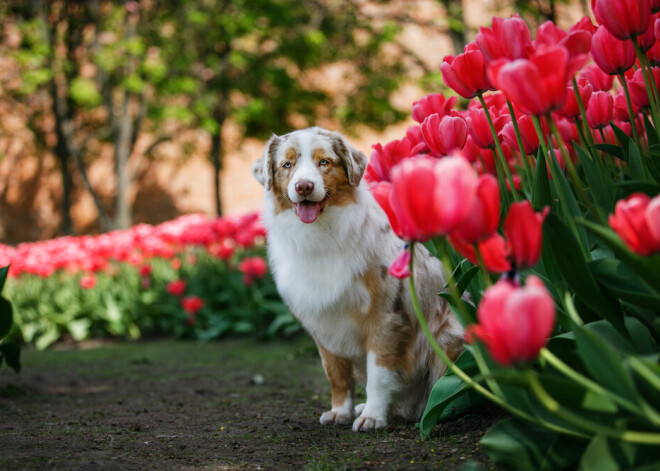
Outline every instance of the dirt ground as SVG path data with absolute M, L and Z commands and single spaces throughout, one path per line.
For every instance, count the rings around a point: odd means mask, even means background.
M 490 469 L 494 468 L 477 442 L 502 413 L 491 407 L 436 428 L 430 440 L 422 442 L 415 424 L 396 423 L 375 434 L 354 434 L 348 426 L 320 426 L 317 419 L 330 405 L 330 390 L 312 341 L 302 335 L 292 340 L 261 343 L 251 339 L 228 340 L 204 345 L 190 342 L 160 341 L 90 344 L 83 348 L 56 349 L 43 352 L 23 350 L 23 371 L 18 375 L 4 367 L 0 372 L 0 470 L 86 469 L 139 470 L 148 469 L 213 470 L 256 469 L 274 470 L 389 469 Z

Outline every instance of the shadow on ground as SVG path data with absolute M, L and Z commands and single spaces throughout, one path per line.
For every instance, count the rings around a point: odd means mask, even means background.
M 341 469 L 460 469 L 467 463 L 493 468 L 477 442 L 502 413 L 489 409 L 437 427 L 431 439 L 421 443 L 415 424 L 395 423 L 377 434 L 354 434 L 349 427 L 321 427 L 317 421 L 330 404 L 329 386 L 312 342 L 303 335 L 289 342 L 259 343 L 250 339 L 224 341 L 202 345 L 190 342 L 161 341 L 105 344 L 82 350 L 23 351 L 23 371 L 18 375 L 7 369 L 0 370 L 0 470 L 84 469 L 215 469 L 318 470 Z

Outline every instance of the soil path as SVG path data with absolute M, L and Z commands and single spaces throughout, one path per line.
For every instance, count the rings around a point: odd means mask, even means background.
M 437 427 L 432 439 L 421 443 L 415 424 L 397 423 L 376 434 L 354 434 L 349 427 L 322 427 L 317 420 L 330 404 L 329 386 L 312 342 L 302 335 L 293 340 L 262 343 L 249 339 L 231 340 L 203 345 L 189 342 L 161 341 L 101 344 L 89 349 L 36 351 L 26 350 L 22 354 L 23 370 L 18 376 L 4 367 L 0 372 L 0 470 L 85 469 L 139 470 L 152 469 L 264 469 L 268 470 L 391 469 L 462 469 L 492 468 L 477 441 L 500 416 L 498 410 L 487 410 Z

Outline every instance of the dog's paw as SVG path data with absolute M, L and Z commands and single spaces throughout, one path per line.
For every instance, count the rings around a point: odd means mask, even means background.
M 386 427 L 387 423 L 385 420 L 372 417 L 367 417 L 359 416 L 353 423 L 352 430 L 355 432 L 366 432 L 378 430 Z
M 358 417 L 361 415 L 366 403 L 362 403 L 355 406 L 354 413 L 355 411 L 355 416 Z
M 353 419 L 352 415 L 341 411 L 331 410 L 322 414 L 319 422 L 323 425 L 335 424 L 336 425 L 345 425 L 350 424 Z

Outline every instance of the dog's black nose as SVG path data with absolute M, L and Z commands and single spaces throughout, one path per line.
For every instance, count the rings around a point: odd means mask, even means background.
M 313 192 L 314 188 L 314 183 L 308 180 L 301 180 L 295 184 L 295 189 L 298 194 L 305 197 L 309 195 Z

